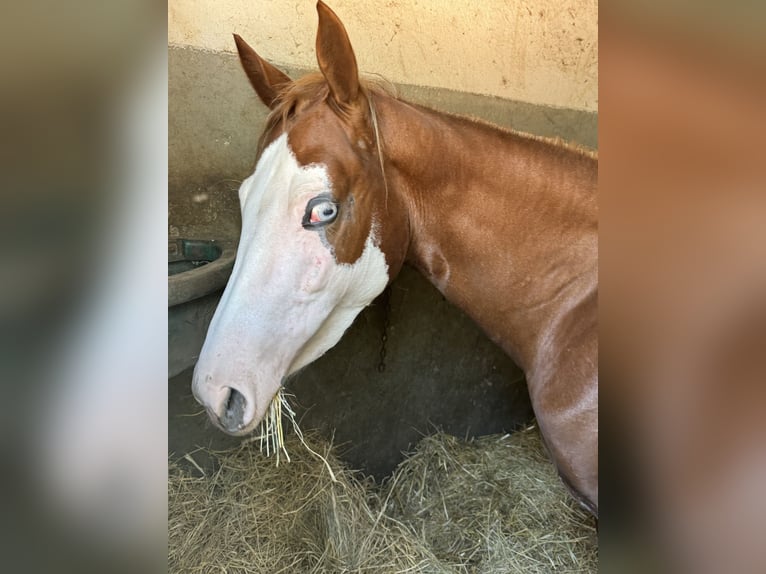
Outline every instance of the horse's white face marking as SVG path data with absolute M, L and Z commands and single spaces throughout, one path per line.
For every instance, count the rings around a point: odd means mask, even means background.
M 384 255 L 377 245 L 373 225 L 361 257 L 353 264 L 338 264 L 322 231 L 304 229 L 301 224 L 308 201 L 318 195 L 331 192 L 331 183 L 324 165 L 299 166 L 288 144 L 287 135 L 283 134 L 264 151 L 253 175 L 243 182 L 239 192 L 242 211 L 242 231 L 235 266 L 211 323 L 195 371 L 193 385 L 194 395 L 215 421 L 226 412 L 230 389 L 238 391 L 245 399 L 241 424 L 223 430 L 236 434 L 244 434 L 253 430 L 263 416 L 285 377 L 313 361 L 335 345 L 357 314 L 384 289 L 388 281 L 388 269 Z

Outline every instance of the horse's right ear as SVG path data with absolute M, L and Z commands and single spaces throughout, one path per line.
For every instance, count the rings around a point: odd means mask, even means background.
M 280 91 L 292 82 L 291 78 L 264 60 L 237 34 L 233 34 L 241 62 L 245 72 L 256 92 L 265 105 L 271 109 L 275 104 Z

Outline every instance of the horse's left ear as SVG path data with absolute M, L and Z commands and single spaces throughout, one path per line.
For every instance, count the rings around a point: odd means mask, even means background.
M 317 4 L 319 23 L 316 44 L 316 50 L 319 67 L 328 83 L 332 97 L 341 105 L 352 105 L 356 100 L 359 93 L 359 82 L 357 65 L 354 53 L 346 31 L 338 16 L 323 2 L 319 0 Z

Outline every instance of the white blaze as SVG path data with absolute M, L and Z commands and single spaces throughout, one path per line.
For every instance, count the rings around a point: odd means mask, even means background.
M 246 404 L 241 434 L 251 431 L 261 419 L 284 377 L 307 365 L 334 346 L 359 312 L 386 287 L 388 276 L 384 254 L 376 245 L 373 226 L 361 257 L 353 264 L 339 264 L 318 231 L 304 229 L 301 223 L 308 200 L 332 189 L 326 167 L 318 164 L 301 167 L 289 147 L 285 133 L 264 151 L 253 175 L 243 182 L 239 191 L 242 211 L 242 230 L 235 266 L 211 324 L 195 370 L 193 388 L 195 396 L 212 414 L 221 415 L 231 388 L 245 396 Z

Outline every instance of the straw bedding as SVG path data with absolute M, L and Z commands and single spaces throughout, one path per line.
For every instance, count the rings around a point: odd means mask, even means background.
M 598 563 L 597 540 L 593 521 L 568 495 L 543 451 L 538 432 L 532 428 L 509 435 L 496 435 L 465 441 L 440 433 L 423 439 L 382 486 L 349 470 L 337 459 L 331 446 L 314 436 L 305 437 L 313 450 L 324 455 L 337 480 L 333 483 L 325 463 L 307 451 L 294 434 L 284 437 L 292 462 L 278 464 L 259 452 L 257 445 L 247 444 L 228 452 L 214 453 L 219 467 L 212 475 L 199 476 L 171 462 L 169 480 L 169 571 L 180 573 L 340 572 L 421 573 L 596 572 Z

